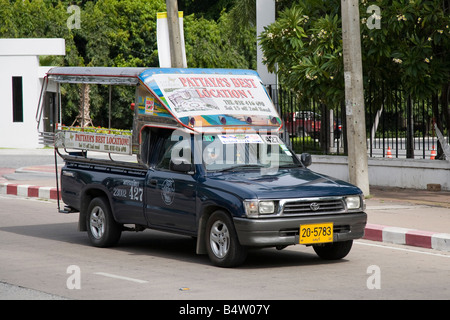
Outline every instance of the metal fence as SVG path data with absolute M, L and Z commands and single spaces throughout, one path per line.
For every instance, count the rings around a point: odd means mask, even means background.
M 439 99 L 433 98 L 416 101 L 412 99 L 400 90 L 388 90 L 377 88 L 376 95 L 373 88 L 368 88 L 365 93 L 367 148 L 369 157 L 430 159 L 434 157 L 442 159 L 445 157 L 438 139 L 437 127 L 447 144 L 450 140 L 450 133 L 444 113 L 446 108 Z M 330 154 L 343 155 L 347 154 L 346 143 L 346 126 L 345 105 L 343 101 L 332 109 L 313 100 L 300 99 L 296 93 L 276 86 L 268 86 L 268 90 L 284 122 L 283 138 L 298 153 L 307 152 L 315 154 Z

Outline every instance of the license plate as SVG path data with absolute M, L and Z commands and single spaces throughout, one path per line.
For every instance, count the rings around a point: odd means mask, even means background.
M 321 224 L 316 224 L 300 225 L 299 244 L 311 244 L 331 242 L 333 241 L 333 223 L 319 223 Z

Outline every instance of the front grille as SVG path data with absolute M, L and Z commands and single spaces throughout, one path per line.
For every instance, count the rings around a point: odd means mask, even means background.
M 333 198 L 329 199 L 310 199 L 290 201 L 288 199 L 283 205 L 282 210 L 282 214 L 287 215 L 308 215 L 336 213 L 340 213 L 345 211 L 344 203 L 342 198 Z

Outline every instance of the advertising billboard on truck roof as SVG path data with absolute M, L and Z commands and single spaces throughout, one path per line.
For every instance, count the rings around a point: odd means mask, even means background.
M 50 70 L 46 76 L 58 83 L 79 83 L 117 85 L 133 85 L 138 86 L 136 97 L 137 110 L 135 116 L 142 117 L 148 115 L 154 120 L 158 117 L 171 118 L 183 126 L 196 131 L 223 131 L 233 126 L 243 130 L 259 128 L 265 128 L 269 130 L 278 130 L 281 126 L 282 122 L 269 96 L 256 71 L 239 69 L 140 68 L 88 67 L 57 67 Z

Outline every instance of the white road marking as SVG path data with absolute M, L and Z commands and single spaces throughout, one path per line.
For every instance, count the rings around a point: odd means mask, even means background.
M 130 281 L 143 284 L 144 283 L 148 283 L 148 281 L 137 279 L 132 278 L 128 277 L 121 276 L 108 273 L 101 272 L 97 272 L 93 274 L 95 274 L 103 276 L 117 279 Z
M 391 246 L 387 244 L 382 244 L 384 245 L 379 244 L 375 244 L 357 241 L 354 242 L 354 243 L 362 245 L 371 246 L 376 247 L 385 248 L 402 251 L 410 252 L 428 255 L 437 256 L 441 257 L 450 258 L 450 255 L 442 254 L 431 252 L 415 250 L 410 249 L 406 248 L 402 248 Z
M 382 205 L 378 206 L 372 205 L 367 205 L 366 208 L 368 210 L 385 210 L 404 209 L 411 209 L 426 208 L 430 208 L 430 206 L 424 205 Z

